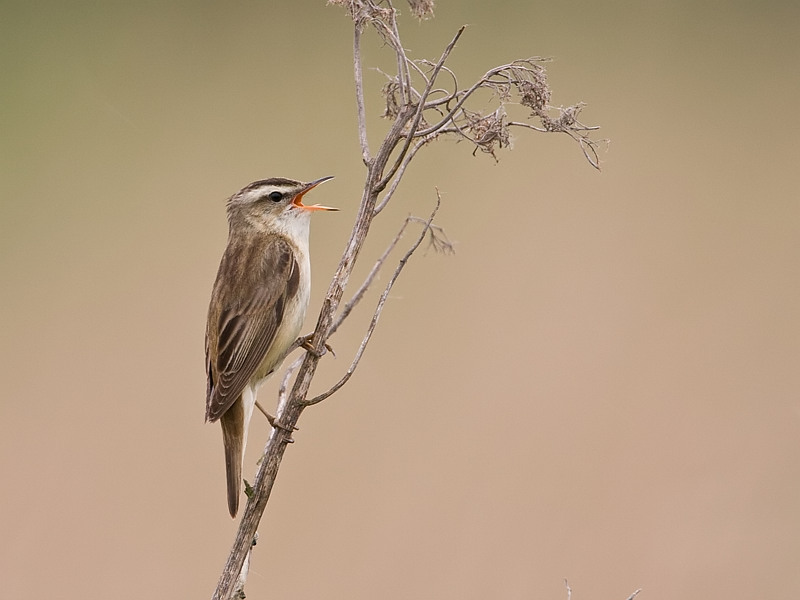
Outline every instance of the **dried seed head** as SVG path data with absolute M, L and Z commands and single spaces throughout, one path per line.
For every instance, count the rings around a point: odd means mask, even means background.
M 488 115 L 483 115 L 477 112 L 464 111 L 466 122 L 464 128 L 469 134 L 469 140 L 476 144 L 476 148 L 491 155 L 497 160 L 495 153 L 496 147 L 502 148 L 511 147 L 509 128 L 505 121 L 506 114 L 504 109 L 501 107 Z
M 434 4 L 433 0 L 407 0 L 412 13 L 415 17 L 421 20 L 427 19 L 433 17 Z
M 400 105 L 398 95 L 400 88 L 399 84 L 395 81 L 388 81 L 383 87 L 381 91 L 382 94 L 385 98 L 386 103 L 384 112 L 381 117 L 393 119 L 399 114 Z
M 543 125 L 547 131 L 554 132 L 567 132 L 575 129 L 578 122 L 578 116 L 585 105 L 584 103 L 579 103 L 572 106 L 558 108 L 559 114 L 555 119 L 545 114 L 539 115 Z

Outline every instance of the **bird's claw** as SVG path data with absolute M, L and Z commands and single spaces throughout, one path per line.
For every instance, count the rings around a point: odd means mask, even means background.
M 273 428 L 281 430 L 289 434 L 290 438 L 290 443 L 295 440 L 291 440 L 291 435 L 293 432 L 298 430 L 298 428 L 294 426 L 290 427 L 285 425 L 275 418 L 270 421 L 270 424 Z
M 310 334 L 302 337 L 298 339 L 298 345 L 313 355 L 317 358 L 321 358 L 326 352 L 330 352 L 333 357 L 336 358 L 336 354 L 332 347 L 326 342 L 324 345 L 324 350 L 321 352 L 317 352 L 311 343 L 314 334 Z

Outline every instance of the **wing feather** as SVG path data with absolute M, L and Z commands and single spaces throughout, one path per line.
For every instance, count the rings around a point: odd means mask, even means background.
M 249 247 L 230 243 L 223 257 L 213 291 L 206 334 L 206 360 L 208 376 L 206 414 L 206 420 L 216 421 L 235 401 L 258 370 L 268 353 L 283 317 L 284 307 L 297 291 L 299 268 L 291 245 L 279 237 L 271 237 Z

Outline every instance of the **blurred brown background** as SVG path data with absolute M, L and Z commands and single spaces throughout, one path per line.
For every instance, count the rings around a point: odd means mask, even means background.
M 589 103 L 583 117 L 613 141 L 598 174 L 568 138 L 518 132 L 513 152 L 501 152 L 499 164 L 465 144 L 443 143 L 420 154 L 365 251 L 362 275 L 407 213 L 428 214 L 439 186 L 444 200 L 439 220 L 458 247 L 455 257 L 417 254 L 395 289 L 358 374 L 340 394 L 304 414 L 266 514 L 249 581 L 249 598 L 563 599 L 566 576 L 576 599 L 623 599 L 640 586 L 643 600 L 800 596 L 800 266 L 797 125 L 800 12 L 797 2 L 440 3 L 435 19 L 421 24 L 404 15 L 404 41 L 413 57 L 435 58 L 461 24 L 470 24 L 451 61 L 465 85 L 493 66 L 521 56 L 549 55 L 554 104 Z M 1 141 L 2 403 L 0 407 L 0 578 L 3 598 L 209 598 L 236 530 L 226 511 L 220 427 L 204 424 L 203 336 L 208 296 L 227 235 L 223 200 L 242 186 L 264 176 L 338 177 L 314 193 L 313 201 L 340 206 L 342 213 L 316 215 L 312 229 L 315 312 L 350 230 L 363 178 L 355 128 L 350 24 L 343 10 L 317 2 L 3 3 Z M 315 385 L 320 391 L 346 368 L 375 298 L 333 342 L 340 358 L 326 359 Z M 374 146 L 387 123 L 379 120 L 381 76 L 371 70 L 365 77 Z M 269 429 L 258 419 L 251 430 L 249 464 L 253 468 Z M 364 64 L 392 67 L 388 53 L 370 36 Z M 260 397 L 273 407 L 277 383 L 269 382 Z

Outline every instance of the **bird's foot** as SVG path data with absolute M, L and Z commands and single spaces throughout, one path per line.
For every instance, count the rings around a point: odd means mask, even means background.
M 316 357 L 320 358 L 329 351 L 333 357 L 336 358 L 336 354 L 332 347 L 327 343 L 325 343 L 322 352 L 317 352 L 311 343 L 314 334 L 308 334 L 310 335 L 300 337 L 296 342 L 297 346 L 302 348 Z

